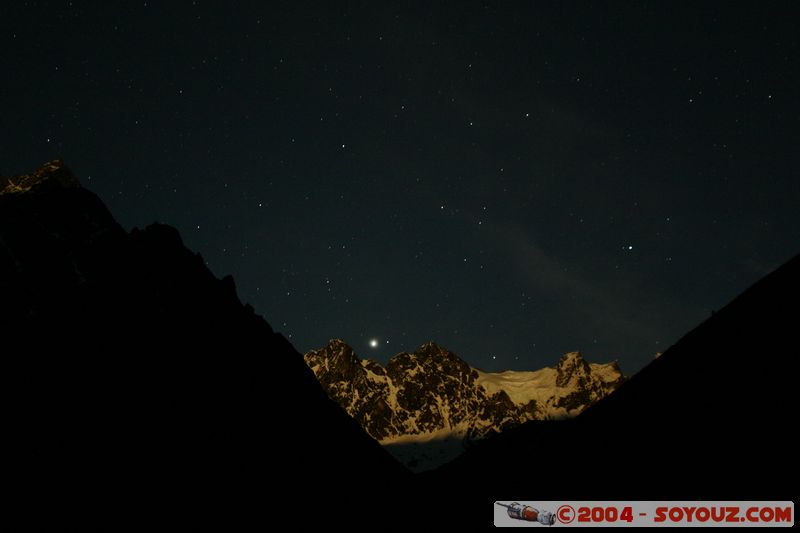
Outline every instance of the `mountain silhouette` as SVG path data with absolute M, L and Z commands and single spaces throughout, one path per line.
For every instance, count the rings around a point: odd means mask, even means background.
M 421 477 L 432 490 L 443 493 L 450 487 L 470 486 L 456 497 L 464 504 L 488 510 L 492 500 L 504 496 L 517 499 L 574 500 L 795 500 L 797 435 L 794 431 L 796 411 L 797 305 L 800 298 L 800 256 L 795 256 L 706 320 L 611 394 L 571 421 L 529 423 L 478 444 L 455 461 Z M 479 479 L 492 479 L 491 487 L 478 487 L 473 481 Z M 487 510 L 486 525 L 492 518 Z
M 413 476 L 400 466 L 337 405 L 328 398 L 296 349 L 238 298 L 232 278 L 217 279 L 183 243 L 175 229 L 159 224 L 128 232 L 118 225 L 98 197 L 83 188 L 61 162 L 55 161 L 24 177 L 0 178 L 0 340 L 6 402 L 4 431 L 9 468 L 5 479 L 29 525 L 144 522 L 150 525 L 290 521 L 319 527 L 360 522 L 376 527 L 489 526 L 496 499 L 643 500 L 790 500 L 796 495 L 794 426 L 800 257 L 795 257 L 713 315 L 611 394 L 570 422 L 530 422 L 474 445 L 460 458 L 432 472 Z
M 129 233 L 119 226 L 97 196 L 81 187 L 61 162 L 55 160 L 30 175 L 0 180 L 0 315 L 9 419 L 4 432 L 14 451 L 15 492 L 37 509 L 69 508 L 69 512 L 89 518 L 104 509 L 118 509 L 123 516 L 150 516 L 164 512 L 199 522 L 214 515 L 227 521 L 246 510 L 264 520 L 302 500 L 313 501 L 317 514 L 348 513 L 336 480 L 349 479 L 366 487 L 410 475 L 327 396 L 292 345 L 237 298 L 233 279 L 216 279 L 199 256 L 186 249 L 176 229 L 158 223 Z

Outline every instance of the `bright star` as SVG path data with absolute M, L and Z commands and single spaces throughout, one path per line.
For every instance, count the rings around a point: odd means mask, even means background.
M 379 345 L 379 341 L 376 339 L 374 338 L 369 341 L 369 346 L 372 348 L 377 348 Z

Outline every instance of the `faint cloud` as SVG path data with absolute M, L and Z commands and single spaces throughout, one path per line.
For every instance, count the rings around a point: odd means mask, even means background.
M 595 336 L 605 338 L 620 346 L 631 344 L 652 344 L 659 339 L 665 339 L 667 332 L 676 326 L 674 317 L 702 316 L 702 311 L 693 312 L 685 309 L 672 299 L 648 291 L 640 278 L 635 276 L 623 281 L 610 279 L 602 272 L 588 269 L 587 265 L 569 264 L 541 247 L 528 229 L 516 224 L 494 224 L 499 243 L 511 257 L 524 282 L 546 295 L 553 295 L 556 308 L 552 311 L 572 320 L 576 333 L 580 333 L 582 338 Z

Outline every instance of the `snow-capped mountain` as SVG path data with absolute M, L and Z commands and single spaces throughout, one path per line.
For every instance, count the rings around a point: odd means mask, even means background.
M 340 340 L 331 340 L 324 348 L 306 353 L 305 360 L 319 380 L 327 394 L 360 423 L 367 433 L 383 444 L 422 441 L 455 436 L 474 440 L 516 426 L 527 421 L 572 417 L 617 388 L 625 379 L 616 363 L 600 364 L 586 362 L 578 351 L 565 354 L 554 367 L 547 367 L 536 371 L 489 373 L 473 368 L 453 353 L 433 343 L 427 343 L 413 353 L 401 353 L 392 357 L 384 367 L 370 359 L 360 359 L 349 345 Z

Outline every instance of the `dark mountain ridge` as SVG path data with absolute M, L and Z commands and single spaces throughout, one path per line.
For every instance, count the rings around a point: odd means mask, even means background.
M 267 525 L 277 513 L 314 525 L 363 523 L 373 527 L 491 525 L 493 501 L 505 497 L 522 500 L 671 499 L 789 500 L 796 496 L 794 414 L 797 311 L 800 258 L 794 258 L 748 290 L 679 341 L 654 362 L 572 422 L 531 422 L 475 445 L 458 460 L 431 473 L 411 477 L 326 396 L 299 353 L 237 297 L 232 278 L 216 279 L 199 256 L 185 249 L 176 230 L 159 224 L 125 233 L 95 195 L 77 186 L 61 162 L 50 163 L 31 176 L 0 179 L 0 349 L 8 411 L 4 433 L 11 449 L 7 485 L 21 502 L 28 524 L 51 522 L 74 525 L 101 521 L 192 524 L 254 520 Z
M 622 386 L 572 421 L 523 425 L 477 445 L 455 461 L 422 476 L 431 487 L 459 487 L 475 479 L 491 478 L 498 489 L 463 491 L 460 498 L 467 504 L 489 509 L 499 490 L 510 498 L 554 500 L 794 500 L 797 493 L 796 468 L 797 437 L 794 428 L 797 351 L 795 333 L 798 321 L 797 303 L 800 296 L 800 256 L 796 256 L 750 288 L 688 334 Z M 527 465 L 521 468 L 506 468 L 508 464 Z M 548 466 L 537 471 L 536 465 Z
M 93 516 L 100 509 L 110 508 L 147 514 L 163 508 L 175 514 L 184 505 L 194 510 L 186 519 L 194 522 L 231 506 L 274 511 L 291 503 L 276 502 L 266 488 L 283 490 L 289 499 L 314 497 L 319 512 L 338 512 L 344 497 L 326 480 L 348 478 L 368 486 L 389 479 L 402 480 L 408 474 L 327 397 L 297 351 L 237 297 L 232 278 L 216 279 L 199 256 L 186 249 L 175 229 L 159 224 L 126 233 L 94 194 L 80 187 L 61 161 L 46 164 L 30 176 L 4 179 L 0 200 L 0 326 L 10 420 L 7 430 L 20 476 L 14 478 L 14 490 L 33 506 L 65 505 L 78 515 Z

